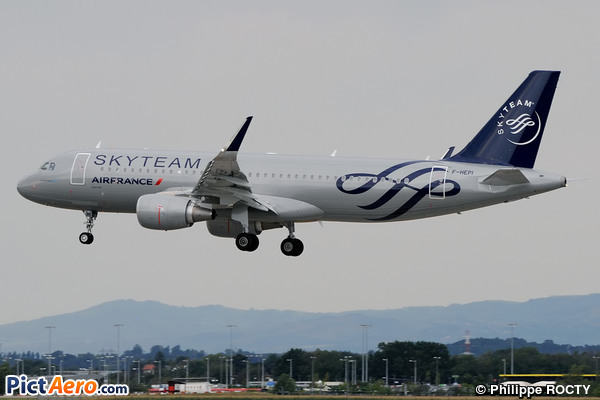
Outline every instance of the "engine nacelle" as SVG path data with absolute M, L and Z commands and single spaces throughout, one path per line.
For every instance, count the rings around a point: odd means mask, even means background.
M 192 226 L 195 222 L 204 221 L 209 221 L 215 218 L 215 214 L 214 210 L 204 208 L 197 205 L 188 198 L 176 196 L 156 194 L 142 195 L 137 201 L 136 212 L 138 220 L 141 226 L 149 229 L 162 230 L 171 230 L 185 228 Z

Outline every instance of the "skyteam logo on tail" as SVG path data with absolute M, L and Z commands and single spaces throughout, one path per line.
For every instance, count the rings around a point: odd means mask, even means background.
M 530 139 L 526 141 L 521 142 L 517 142 L 507 138 L 508 141 L 516 145 L 526 145 L 534 141 L 539 135 L 541 131 L 541 119 L 538 113 L 534 112 L 537 119 L 537 123 L 533 121 L 530 115 L 524 114 L 515 119 L 509 119 L 505 122 L 510 128 L 512 134 L 515 135 L 519 134 L 528 127 L 532 127 L 537 126 L 537 130 L 534 136 Z
M 519 100 L 510 102 L 502 108 L 497 121 L 497 131 L 498 135 L 511 134 L 506 136 L 506 140 L 515 145 L 521 146 L 530 144 L 537 139 L 541 131 L 542 123 L 540 116 L 534 109 L 534 102 L 529 100 Z

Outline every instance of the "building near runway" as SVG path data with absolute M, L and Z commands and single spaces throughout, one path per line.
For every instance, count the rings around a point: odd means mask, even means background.
M 191 393 L 195 394 L 200 393 L 210 393 L 213 385 L 209 382 L 205 380 L 172 380 L 168 381 L 167 390 L 168 393 L 179 393 L 183 394 L 187 393 Z

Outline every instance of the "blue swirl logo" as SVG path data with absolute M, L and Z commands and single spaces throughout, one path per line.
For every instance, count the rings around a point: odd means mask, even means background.
M 419 169 L 411 173 L 400 179 L 393 180 L 389 178 L 391 174 L 408 166 L 419 163 L 419 161 L 411 161 L 392 166 L 378 174 L 362 173 L 354 173 L 345 175 L 339 178 L 336 183 L 337 189 L 346 194 L 355 195 L 366 193 L 378 185 L 384 182 L 393 183 L 393 186 L 389 189 L 375 201 L 366 205 L 356 205 L 360 208 L 366 210 L 375 210 L 385 205 L 401 192 L 413 191 L 412 195 L 397 209 L 393 212 L 385 216 L 378 218 L 368 218 L 368 220 L 375 221 L 386 221 L 395 219 L 403 215 L 411 209 L 426 196 L 443 198 L 457 195 L 460 191 L 460 185 L 456 181 L 445 179 L 446 180 L 432 179 L 431 177 L 434 172 L 441 171 L 446 172 L 445 168 L 439 167 L 430 167 Z M 366 178 L 366 182 L 357 188 L 347 189 L 344 186 L 345 182 L 351 181 L 356 178 Z M 430 175 L 429 183 L 421 187 L 415 186 L 413 181 L 424 175 Z M 442 185 L 442 190 L 435 190 Z
M 514 119 L 509 119 L 505 122 L 510 128 L 513 134 L 518 134 L 526 128 L 530 126 L 535 126 L 535 122 L 532 119 L 530 115 L 525 113 Z
M 536 125 L 532 118 L 527 114 L 523 114 L 515 119 L 510 119 L 505 122 L 511 129 L 513 135 L 519 134 L 525 129 Z M 520 146 L 529 144 L 536 140 L 540 134 L 542 125 L 540 115 L 535 110 L 534 114 L 536 115 L 538 122 L 537 124 L 538 128 L 536 132 L 532 138 L 524 142 L 513 141 L 513 140 L 507 138 L 508 141 L 516 145 Z

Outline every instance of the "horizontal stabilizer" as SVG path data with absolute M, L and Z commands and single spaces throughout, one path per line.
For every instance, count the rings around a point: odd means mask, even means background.
M 484 179 L 481 183 L 486 185 L 497 186 L 505 186 L 519 184 L 529 183 L 529 181 L 523 174 L 519 169 L 499 169 L 491 175 Z

